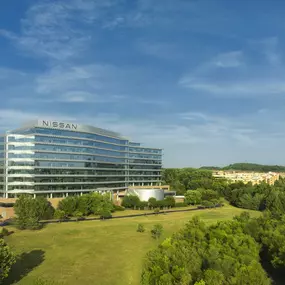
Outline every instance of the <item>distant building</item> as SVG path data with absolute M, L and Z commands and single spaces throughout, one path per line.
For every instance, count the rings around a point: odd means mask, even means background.
M 161 186 L 162 150 L 157 148 L 144 147 L 123 137 L 119 134 L 114 132 L 95 127 L 65 122 L 45 120 L 36 120 L 18 129 L 9 131 L 0 137 L 0 196 L 5 198 L 14 197 L 18 194 L 25 193 L 50 197 L 63 197 L 70 194 L 75 195 L 96 191 L 100 192 L 125 190 L 130 186 Z
M 213 171 L 213 176 L 217 178 L 223 178 L 228 180 L 232 182 L 233 183 L 241 181 L 242 182 L 247 183 L 251 182 L 254 185 L 259 184 L 262 182 L 268 183 L 268 184 L 272 185 L 280 178 L 280 174 L 279 173 L 271 172 L 266 173 L 254 172 L 234 171 Z

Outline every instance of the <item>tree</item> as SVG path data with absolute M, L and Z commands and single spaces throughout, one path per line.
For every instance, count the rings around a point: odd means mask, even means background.
M 185 194 L 185 201 L 187 204 L 194 205 L 200 204 L 202 201 L 202 193 L 200 191 L 194 190 L 188 190 Z
M 78 199 L 77 210 L 81 212 L 84 216 L 88 216 L 88 215 L 92 214 L 92 209 L 94 201 L 94 197 L 96 197 L 92 194 L 87 194 L 80 196 Z
M 165 206 L 170 208 L 175 207 L 175 200 L 173 196 L 167 196 L 164 200 L 164 202 L 163 200 Z
M 7 277 L 10 270 L 12 266 L 16 261 L 16 257 L 15 256 L 11 251 L 10 249 L 6 244 L 3 239 L 0 239 L 0 284 L 2 280 Z
M 151 232 L 152 237 L 155 239 L 159 239 L 162 234 L 163 230 L 163 226 L 160 224 L 155 224 L 152 229 Z
M 244 284 L 259 284 L 266 285 L 270 284 L 266 274 L 259 262 L 261 246 L 249 235 L 244 232 L 247 217 L 245 213 L 241 218 L 236 219 L 232 221 L 218 222 L 217 224 L 207 227 L 199 218 L 195 217 L 186 224 L 184 228 L 180 230 L 171 237 L 162 242 L 157 249 L 150 251 L 147 255 L 142 274 L 142 284 L 146 285 L 155 284 L 163 284 L 162 279 L 165 284 L 205 284 L 214 285 L 235 284 L 239 285 Z M 257 282 L 260 277 L 261 283 Z
M 59 220 L 60 221 L 61 221 L 67 218 L 67 217 L 66 213 L 62 210 L 58 209 L 56 209 L 54 214 L 54 218 Z
M 206 190 L 201 188 L 202 189 L 199 189 L 202 195 L 202 199 L 203 201 L 205 200 L 209 201 L 215 199 L 219 199 L 219 195 L 216 191 L 212 190 L 208 190 L 210 189 Z
M 220 272 L 212 269 L 209 269 L 205 271 L 204 276 L 205 283 L 208 285 L 223 285 L 225 281 L 225 279 L 223 273 Z
M 58 207 L 58 209 L 64 211 L 68 216 L 72 216 L 75 211 L 77 210 L 78 206 L 78 202 L 79 198 L 75 196 L 69 196 L 59 202 Z
M 49 201 L 44 197 L 38 196 L 40 197 L 37 197 L 33 200 L 35 204 L 36 210 L 37 214 L 38 213 L 40 221 L 41 220 L 45 220 L 52 219 L 54 214 L 55 209 L 54 209 Z
M 14 207 L 15 213 L 17 216 L 16 220 L 17 224 L 20 229 L 38 229 L 42 227 L 40 220 L 47 218 L 52 218 L 54 210 L 49 202 L 45 198 L 41 197 L 33 198 L 29 195 L 21 195 L 17 200 Z
M 128 195 L 124 196 L 124 197 L 122 201 L 122 206 L 126 208 L 135 208 L 140 206 L 140 200 L 138 196 L 132 195 Z
M 155 208 L 154 211 L 154 212 L 156 215 L 159 214 L 160 210 L 159 208 Z
M 81 219 L 83 219 L 83 213 L 78 210 L 76 210 L 73 214 L 74 218 L 75 216 L 77 221 Z
M 239 285 L 250 285 L 254 284 L 265 285 L 270 285 L 271 281 L 267 276 L 261 265 L 261 264 L 256 261 L 252 261 L 249 266 L 243 265 L 240 269 L 237 274 L 236 284 Z
M 112 215 L 110 211 L 103 209 L 100 213 L 100 219 L 102 219 L 103 220 L 112 218 Z
M 158 206 L 158 202 L 156 198 L 152 197 L 150 199 L 149 197 L 148 203 L 151 208 L 154 208 Z

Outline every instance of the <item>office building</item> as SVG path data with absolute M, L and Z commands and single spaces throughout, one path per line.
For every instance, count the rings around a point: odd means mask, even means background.
M 64 122 L 45 120 L 38 120 L 27 124 L 18 129 L 9 131 L 0 137 L 0 196 L 7 198 L 17 197 L 18 194 L 25 193 L 36 195 L 44 195 L 48 197 L 63 197 L 69 195 L 79 195 L 90 192 L 118 191 L 126 189 L 130 186 L 156 186 L 161 185 L 162 150 L 143 146 L 139 143 L 133 142 L 114 132 L 90 126 Z

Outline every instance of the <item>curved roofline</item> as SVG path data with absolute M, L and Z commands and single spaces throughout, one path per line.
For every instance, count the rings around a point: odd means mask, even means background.
M 116 132 L 105 129 L 92 126 L 88 125 L 78 124 L 74 122 L 70 122 L 61 120 L 40 119 L 36 120 L 30 121 L 26 123 L 21 127 L 10 132 L 24 130 L 28 128 L 38 127 L 42 128 L 53 129 L 65 130 L 69 131 L 87 133 L 92 133 L 101 135 L 109 137 L 116 138 L 124 140 L 129 140 L 120 134 Z

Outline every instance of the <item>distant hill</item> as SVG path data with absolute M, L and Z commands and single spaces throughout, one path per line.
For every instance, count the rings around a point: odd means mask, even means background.
M 275 165 L 264 165 L 252 163 L 235 163 L 224 167 L 206 166 L 201 167 L 201 169 L 216 170 L 230 170 L 247 171 L 266 172 L 271 172 L 269 171 L 276 172 L 285 172 L 285 166 Z
M 203 166 L 198 169 L 209 170 L 222 170 L 223 168 L 215 166 Z

